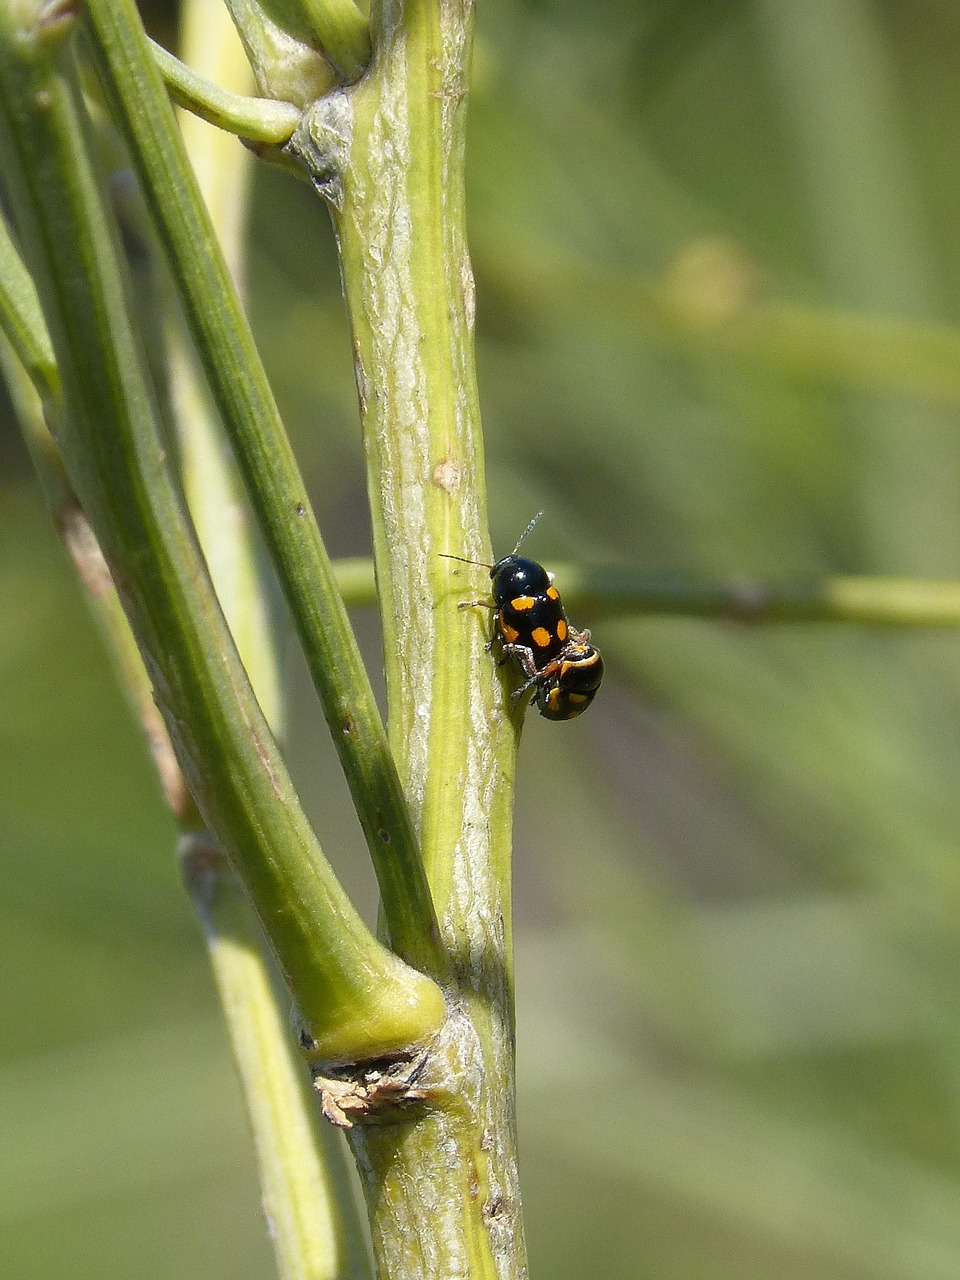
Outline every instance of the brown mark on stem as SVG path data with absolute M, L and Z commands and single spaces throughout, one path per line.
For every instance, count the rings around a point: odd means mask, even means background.
M 438 463 L 434 469 L 432 477 L 433 484 L 452 497 L 459 491 L 462 478 L 462 466 L 453 459 L 447 458 Z

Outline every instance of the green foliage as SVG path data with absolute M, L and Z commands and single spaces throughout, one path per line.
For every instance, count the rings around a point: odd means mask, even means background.
M 953 1280 L 960 1239 L 960 1039 L 956 1034 L 960 820 L 960 645 L 950 634 L 796 625 L 763 630 L 718 621 L 584 617 L 604 650 L 609 680 L 588 715 L 568 727 L 529 721 L 520 757 L 516 845 L 519 1109 L 532 1274 L 558 1278 Z M 959 23 L 947 5 L 521 3 L 480 5 L 468 148 L 468 212 L 478 291 L 479 365 L 495 548 L 508 550 L 534 510 L 546 509 L 530 549 L 537 557 L 697 575 L 880 574 L 955 577 L 960 547 L 960 438 L 955 356 L 960 299 Z M 26 1277 L 269 1275 L 241 1123 L 224 1099 L 225 1050 L 193 928 L 170 861 L 171 826 L 32 489 L 12 474 L 0 500 L 3 911 L 0 920 L 4 1022 L 0 1109 L 17 1140 L 1 1143 L 0 1271 Z M 366 548 L 349 344 L 327 221 L 305 187 L 266 171 L 255 189 L 250 312 L 323 527 L 345 554 Z M 363 853 L 330 752 L 315 740 L 306 679 L 296 671 L 290 766 L 346 883 L 358 884 Z M 904 334 L 877 356 L 873 324 Z M 798 313 L 803 333 L 778 340 Z

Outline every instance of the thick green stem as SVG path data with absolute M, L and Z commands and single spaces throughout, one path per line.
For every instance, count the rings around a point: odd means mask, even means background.
M 342 83 L 352 83 L 361 75 L 370 57 L 370 40 L 367 20 L 353 0 L 271 0 L 267 5 L 255 0 L 225 0 L 244 45 L 259 84 L 265 92 L 303 106 Z
M 381 1277 L 408 1280 L 523 1276 L 526 1269 L 515 1156 L 510 908 L 511 805 L 517 730 L 491 656 L 483 648 L 489 629 L 481 618 L 458 610 L 457 602 L 476 593 L 443 552 L 489 560 L 481 436 L 473 357 L 473 282 L 465 238 L 463 169 L 465 108 L 471 37 L 471 6 L 458 0 L 388 0 L 371 14 L 375 54 L 369 74 L 354 88 L 318 102 L 292 145 L 334 207 L 360 394 L 384 638 L 390 737 L 417 827 L 442 935 L 455 964 L 455 1016 L 433 1061 L 437 1075 L 459 1081 L 455 1105 L 436 1108 L 415 1124 L 353 1129 L 352 1140 L 365 1185 Z

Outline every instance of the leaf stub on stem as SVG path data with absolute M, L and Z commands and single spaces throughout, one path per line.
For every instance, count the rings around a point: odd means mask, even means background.
M 324 1115 L 336 1127 L 348 1129 L 357 1124 L 384 1124 L 408 1122 L 437 1096 L 436 1090 L 423 1083 L 431 1049 L 427 1046 L 413 1055 L 401 1055 L 382 1062 L 370 1062 L 334 1072 L 315 1070 L 313 1077 L 314 1087 L 319 1094 Z

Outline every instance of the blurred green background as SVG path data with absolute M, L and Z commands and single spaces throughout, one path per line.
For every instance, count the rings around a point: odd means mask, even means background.
M 960 1270 L 960 640 L 952 635 L 806 625 L 759 630 L 715 621 L 591 619 L 609 675 L 591 714 L 567 726 L 528 718 L 521 755 L 516 841 L 519 1080 L 522 1171 L 533 1276 L 677 1280 L 955 1280 Z M 877 573 L 955 577 L 960 553 L 960 10 L 948 1 L 484 0 L 479 9 L 469 156 L 469 216 L 478 290 L 479 357 L 495 547 L 507 551 L 536 509 L 547 512 L 528 545 L 535 557 L 704 574 Z M 6 433 L 0 456 L 0 849 L 0 1274 L 25 1280 L 271 1276 L 247 1133 L 200 938 L 173 866 L 173 837 L 147 759 L 16 441 Z M 251 205 L 251 312 L 334 553 L 361 554 L 369 543 L 349 347 L 327 217 L 307 189 L 281 173 L 260 172 Z M 370 911 L 373 882 L 304 677 L 292 656 L 290 759 L 325 847 Z M 879 354 L 863 325 L 881 318 L 902 326 Z M 796 342 L 777 339 L 781 319 L 803 315 Z M 357 618 L 375 665 L 377 638 L 370 614 Z

